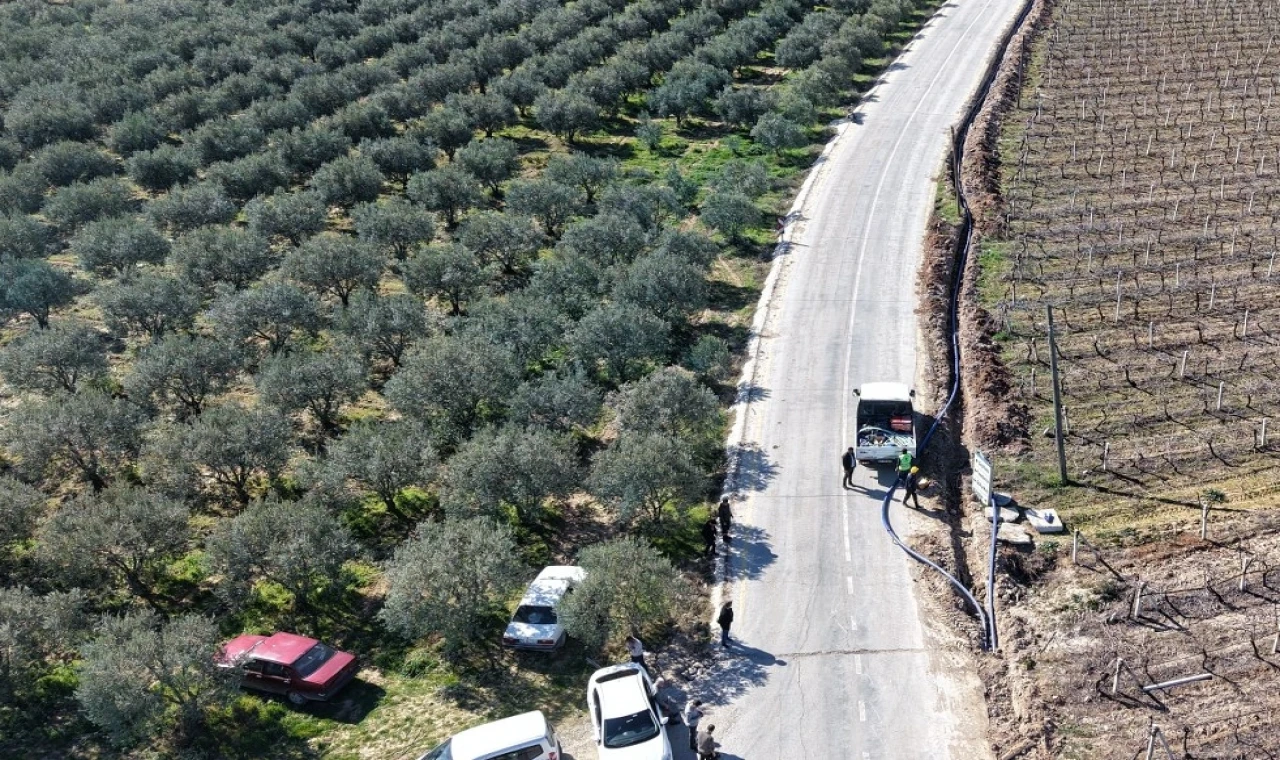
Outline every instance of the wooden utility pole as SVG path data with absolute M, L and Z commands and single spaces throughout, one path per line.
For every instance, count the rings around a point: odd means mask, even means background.
M 1066 486 L 1069 482 L 1065 454 L 1065 441 L 1058 360 L 1052 305 L 1046 304 L 1046 311 L 1048 330 L 1048 338 L 1055 426 L 1055 437 L 1057 452 L 1058 469 L 1061 484 Z

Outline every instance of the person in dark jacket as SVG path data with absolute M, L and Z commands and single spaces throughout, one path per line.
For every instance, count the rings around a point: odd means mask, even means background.
M 698 732 L 697 743 L 697 752 L 700 760 L 712 760 L 718 757 L 717 744 L 713 736 L 715 725 L 707 725 L 706 730 Z
M 717 511 L 721 534 L 722 539 L 726 546 L 730 543 L 730 531 L 733 515 L 728 497 L 723 497 L 718 506 Z
M 709 517 L 703 524 L 701 528 L 701 535 L 703 539 L 705 556 L 710 558 L 716 554 L 715 548 L 716 530 L 714 517 Z
M 846 489 L 854 488 L 852 480 L 856 466 L 856 459 L 854 447 L 849 447 L 846 452 L 842 455 L 841 459 L 844 476 L 842 487 Z
M 904 481 L 904 494 L 902 502 L 906 506 L 908 499 L 912 499 L 915 510 L 921 508 L 918 500 L 919 474 L 919 468 L 912 466 L 908 472 Z
M 728 648 L 730 639 L 729 632 L 734 619 L 734 613 L 731 600 L 723 603 L 719 611 L 717 618 L 717 622 L 721 629 L 722 634 L 721 639 L 722 647 Z

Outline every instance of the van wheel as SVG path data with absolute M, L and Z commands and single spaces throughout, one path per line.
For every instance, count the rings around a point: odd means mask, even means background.
M 286 696 L 289 702 L 296 706 L 304 706 L 308 701 L 305 696 L 295 691 L 289 691 Z

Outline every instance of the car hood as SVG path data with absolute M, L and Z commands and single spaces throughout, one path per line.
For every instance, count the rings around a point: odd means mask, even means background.
M 560 628 L 558 624 L 534 624 L 510 622 L 506 630 L 506 635 L 522 640 L 554 639 L 558 637 Z
M 597 744 L 600 760 L 671 760 L 671 749 L 666 737 L 664 729 L 658 736 L 643 743 L 623 748 L 608 748 L 601 744 Z
M 335 651 L 334 655 L 325 662 L 314 672 L 305 678 L 306 682 L 319 686 L 323 686 L 333 680 L 355 661 L 355 656 L 347 652 Z

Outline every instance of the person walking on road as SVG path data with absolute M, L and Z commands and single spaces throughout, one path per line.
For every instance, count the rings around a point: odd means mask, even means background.
M 841 459 L 844 476 L 842 487 L 846 489 L 850 489 L 854 488 L 852 480 L 857 461 L 854 447 L 849 447 L 846 452 L 842 455 Z
M 717 749 L 717 744 L 713 735 L 715 728 L 715 724 L 707 725 L 706 729 L 698 734 L 696 749 L 698 756 L 700 760 L 713 760 L 719 756 Z
M 904 494 L 902 502 L 906 506 L 908 499 L 912 499 L 915 510 L 921 508 L 918 500 L 919 474 L 919 467 L 912 466 L 905 477 L 904 484 Z
M 704 714 L 701 708 L 702 704 L 702 700 L 692 700 L 687 702 L 682 714 L 682 719 L 688 729 L 689 739 L 689 747 L 691 751 L 697 751 L 698 725 Z
M 645 660 L 645 654 L 642 642 L 633 634 L 627 637 L 625 643 L 631 662 L 640 665 L 647 673 L 648 669 Z
M 897 462 L 898 484 L 904 483 L 913 465 L 913 457 L 904 446 L 901 450 Z
M 704 550 L 705 556 L 709 558 L 716 554 L 715 545 L 716 536 L 715 517 L 709 517 L 703 524 L 701 528 L 701 533 L 704 543 Z
M 730 629 L 734 619 L 734 613 L 731 600 L 723 603 L 719 611 L 717 618 L 717 622 L 721 629 L 721 641 L 722 647 L 728 648 L 730 639 Z
M 721 533 L 722 539 L 727 548 L 730 542 L 730 531 L 733 515 L 728 497 L 723 497 L 718 505 L 717 512 Z

